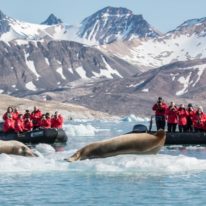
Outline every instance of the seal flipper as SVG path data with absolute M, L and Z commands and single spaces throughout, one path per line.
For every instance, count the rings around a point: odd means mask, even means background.
M 79 160 L 80 160 L 81 156 L 81 155 L 80 151 L 78 151 L 75 153 L 67 159 L 65 159 L 65 161 L 72 162 Z

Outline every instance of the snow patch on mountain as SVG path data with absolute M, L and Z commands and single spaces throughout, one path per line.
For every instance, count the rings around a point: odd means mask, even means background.
M 27 83 L 26 82 L 25 86 L 27 89 L 33 91 L 37 91 L 37 89 L 33 82 L 31 81 Z
M 66 80 L 66 77 L 64 76 L 62 67 L 60 67 L 56 69 L 57 73 L 59 73 L 62 79 L 65 80 Z
M 37 78 L 36 80 L 40 80 L 39 79 L 40 76 L 36 70 L 35 66 L 33 61 L 29 60 L 28 59 L 29 55 L 27 52 L 25 55 L 25 61 L 29 69 Z

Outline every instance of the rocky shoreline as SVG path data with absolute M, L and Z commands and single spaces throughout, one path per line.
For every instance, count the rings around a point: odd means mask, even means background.
M 73 104 L 66 103 L 62 103 L 57 101 L 36 101 L 23 98 L 19 98 L 7 95 L 1 94 L 0 95 L 0 102 L 1 100 L 0 107 L 0 116 L 2 119 L 2 116 L 7 109 L 8 106 L 12 106 L 17 107 L 18 110 L 22 113 L 24 113 L 27 108 L 31 111 L 32 111 L 34 106 L 36 106 L 40 108 L 43 112 L 50 112 L 52 115 L 55 111 L 59 111 L 63 116 L 65 120 L 76 119 L 104 119 L 109 120 L 118 119 L 118 117 L 116 116 L 112 116 L 106 113 L 100 112 L 93 110 L 89 109 L 85 107 Z

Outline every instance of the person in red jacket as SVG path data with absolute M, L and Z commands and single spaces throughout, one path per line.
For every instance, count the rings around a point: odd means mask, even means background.
M 188 114 L 187 119 L 187 132 L 193 132 L 194 131 L 193 124 L 193 120 L 192 119 L 195 113 L 195 111 L 191 103 L 189 103 L 187 109 Z
M 15 128 L 14 126 L 15 122 L 12 117 L 10 112 L 9 114 L 8 112 L 6 119 L 3 124 L 3 132 L 14 132 Z
M 163 101 L 162 97 L 159 97 L 157 103 L 153 105 L 152 109 L 153 109 L 154 112 L 155 110 L 155 117 L 157 130 L 162 129 L 164 130 L 165 128 L 165 124 L 166 120 L 165 119 L 167 107 L 167 104 L 163 102 Z
M 178 124 L 179 132 L 186 132 L 187 130 L 187 118 L 188 114 L 187 110 L 186 110 L 184 105 L 182 104 L 181 104 L 177 112 L 178 118 Z
M 25 116 L 24 123 L 24 131 L 31 131 L 33 128 L 33 124 L 31 119 L 27 116 L 26 118 Z
M 25 110 L 25 114 L 23 115 L 23 119 L 30 118 L 31 114 L 30 114 L 29 110 Z
M 35 105 L 34 108 L 33 112 L 32 112 L 30 117 L 33 123 L 33 127 L 34 129 L 39 128 L 42 115 L 42 113 Z
M 6 112 L 5 112 L 3 116 L 3 120 L 6 120 L 8 118 L 8 114 L 10 114 L 12 117 L 13 119 L 13 108 L 12 107 L 8 107 Z
M 176 130 L 176 128 L 178 120 L 177 117 L 178 119 L 177 112 L 177 107 L 176 107 L 174 102 L 171 102 L 167 110 L 166 109 L 167 120 L 168 132 L 175 132 Z
M 16 133 L 23 132 L 24 132 L 24 124 L 23 115 L 21 114 L 19 114 L 17 120 L 15 122 L 15 131 Z
M 16 107 L 13 107 L 13 116 L 12 116 L 15 121 L 19 118 L 19 113 Z
M 51 127 L 54 128 L 62 128 L 63 124 L 63 117 L 60 115 L 62 114 L 60 114 L 56 111 L 53 116 L 51 120 Z
M 51 119 L 48 112 L 47 114 L 46 112 L 46 116 L 44 113 L 42 116 L 42 118 L 40 122 L 40 127 L 43 128 L 51 128 Z
M 203 108 L 200 106 L 199 106 L 192 119 L 193 121 L 194 131 L 197 132 L 202 132 L 205 130 L 203 129 L 206 122 L 206 117 L 204 113 L 203 112 Z

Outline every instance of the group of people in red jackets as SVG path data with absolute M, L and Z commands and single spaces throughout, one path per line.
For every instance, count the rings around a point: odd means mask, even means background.
M 34 129 L 41 128 L 62 128 L 63 122 L 63 116 L 56 111 L 50 118 L 50 113 L 43 114 L 40 109 L 35 106 L 34 105 L 34 110 L 30 113 L 28 109 L 24 114 L 19 113 L 17 109 L 12 107 L 8 107 L 7 111 L 4 113 L 3 118 L 4 121 L 3 126 L 3 131 L 6 132 L 15 132 L 19 133 L 27 131 L 30 131 Z
M 176 106 L 174 102 L 171 102 L 169 106 L 163 101 L 162 97 L 159 97 L 157 101 L 153 106 L 152 108 L 155 113 L 155 117 L 157 130 L 161 129 L 165 130 L 166 121 L 167 123 L 167 128 L 168 132 L 175 132 L 178 124 L 179 133 L 180 132 L 201 132 L 206 131 L 206 114 L 203 113 L 203 109 L 201 105 L 195 109 L 190 102 L 187 107 L 187 108 L 182 104 L 179 105 L 181 106 Z

